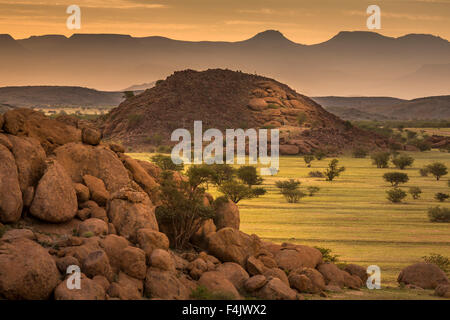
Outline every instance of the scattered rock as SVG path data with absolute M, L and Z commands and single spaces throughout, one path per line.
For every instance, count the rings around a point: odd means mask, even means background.
M 100 132 L 96 130 L 91 128 L 86 127 L 82 129 L 82 142 L 86 144 L 95 146 L 99 144 L 101 140 L 101 134 Z

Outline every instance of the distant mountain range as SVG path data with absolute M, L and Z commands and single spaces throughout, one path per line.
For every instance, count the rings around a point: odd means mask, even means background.
M 127 35 L 101 34 L 74 34 L 70 38 L 60 35 L 35 36 L 17 41 L 8 35 L 0 35 L 0 86 L 27 85 L 51 85 L 80 86 L 115 91 L 129 87 L 131 83 L 144 83 L 165 78 L 175 71 L 189 69 L 202 70 L 210 68 L 227 68 L 271 77 L 288 84 L 298 91 L 310 96 L 392 96 L 406 99 L 450 94 L 450 42 L 434 35 L 411 34 L 396 38 L 387 37 L 377 33 L 361 31 L 341 32 L 329 40 L 315 45 L 305 45 L 292 42 L 277 31 L 269 30 L 258 34 L 247 40 L 235 42 L 194 42 L 174 40 L 157 36 L 138 38 Z
M 445 96 L 439 96 L 427 97 L 410 100 L 404 100 L 395 98 L 387 97 L 314 97 L 313 100 L 320 104 L 328 111 L 346 120 L 413 120 L 417 119 L 423 120 L 450 119 L 450 95 Z

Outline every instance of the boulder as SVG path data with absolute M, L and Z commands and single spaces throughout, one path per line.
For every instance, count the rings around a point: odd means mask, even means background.
M 103 250 L 100 250 L 89 253 L 85 260 L 83 262 L 82 266 L 82 270 L 88 277 L 92 278 L 98 275 L 104 276 L 106 278 L 111 282 L 113 278 L 113 273 L 111 268 L 107 254 Z
M 121 270 L 128 275 L 134 278 L 142 280 L 146 277 L 146 260 L 144 251 L 135 247 L 129 246 L 123 250 L 121 256 Z
M 172 256 L 167 251 L 160 249 L 154 249 L 150 257 L 150 263 L 151 267 L 160 269 L 166 271 L 170 271 L 174 272 L 175 270 L 175 265 Z
M 5 223 L 13 223 L 18 221 L 21 216 L 23 206 L 22 193 L 20 189 L 18 171 L 14 158 L 10 151 L 5 146 L 0 144 L 0 222 Z
M 158 249 L 169 250 L 169 240 L 165 234 L 148 228 L 144 228 L 137 231 L 137 242 L 139 246 L 145 253 L 148 261 L 154 249 Z
M 142 281 L 129 276 L 121 271 L 118 276 L 117 282 L 113 282 L 110 286 L 107 291 L 108 295 L 113 298 L 118 298 L 121 300 L 138 300 L 142 299 L 143 291 L 143 283 Z
M 289 275 L 289 282 L 293 288 L 295 288 L 300 292 L 304 292 L 311 293 L 315 294 L 324 291 L 326 286 L 325 281 L 321 273 L 315 269 L 311 268 L 302 268 L 293 271 Z M 296 277 L 295 275 L 303 276 L 302 278 Z M 305 277 L 309 280 L 307 282 L 303 277 Z
M 192 243 L 200 248 L 205 249 L 205 251 L 208 247 L 208 239 L 209 235 L 216 232 L 216 227 L 212 218 L 207 220 L 205 220 L 195 234 L 190 239 Z
M 122 259 L 122 254 L 123 250 L 129 246 L 129 241 L 125 238 L 120 236 L 109 234 L 105 238 L 100 240 L 99 246 L 106 252 L 110 261 L 110 264 L 115 274 L 120 270 Z
M 279 147 L 279 151 L 281 155 L 295 155 L 299 154 L 300 150 L 298 146 L 296 145 L 288 145 L 284 144 L 286 145 L 280 145 Z
M 106 188 L 110 193 L 118 191 L 127 186 L 130 180 L 127 171 L 115 153 L 109 149 L 100 145 L 95 147 L 83 144 L 70 143 L 56 149 L 55 152 L 57 160 L 66 170 L 73 181 L 77 183 L 83 183 L 83 175 L 90 175 L 96 177 L 104 182 Z
M 231 262 L 228 262 L 221 264 L 217 267 L 216 271 L 222 273 L 234 286 L 239 292 L 244 292 L 245 286 L 246 281 L 249 279 L 249 275 L 239 264 Z
M 154 268 L 148 268 L 145 281 L 145 293 L 147 297 L 155 299 L 178 300 L 185 300 L 189 298 L 191 291 L 185 284 L 182 280 L 177 277 L 175 273 Z
M 296 300 L 297 296 L 296 292 L 293 290 L 286 284 L 278 278 L 272 278 L 259 290 L 254 294 L 261 299 L 268 300 Z
M 66 222 L 74 218 L 77 212 L 78 205 L 76 193 L 70 178 L 62 166 L 56 161 L 49 162 L 49 164 L 43 176 L 38 184 L 32 204 L 30 208 L 30 213 L 34 216 L 44 221 L 54 223 L 59 223 Z
M 151 198 L 155 202 L 158 197 L 158 189 L 159 185 L 153 177 L 142 167 L 138 161 L 130 157 L 126 156 L 122 156 L 123 162 L 125 167 L 132 173 L 133 179 Z
M 159 231 L 159 230 L 155 215 L 155 208 L 148 197 L 148 195 L 142 192 L 132 192 L 125 198 L 120 194 L 114 194 L 108 206 L 108 216 L 111 222 L 114 226 L 118 234 L 125 237 L 133 242 L 137 241 L 137 231 L 144 228 Z M 141 198 L 136 200 L 132 197 Z M 138 200 L 141 202 L 132 202 Z
M 343 288 L 345 284 L 343 271 L 338 268 L 335 264 L 329 263 L 325 263 L 318 266 L 317 269 L 322 275 L 324 278 L 326 285 L 335 285 L 341 287 L 339 288 Z
M 36 187 L 46 168 L 46 155 L 44 150 L 37 139 L 26 137 L 19 137 L 11 135 L 7 135 L 12 146 L 11 150 L 14 156 L 18 170 L 19 182 L 22 193 L 24 194 L 29 187 Z
M 205 260 L 201 258 L 198 258 L 188 263 L 187 268 L 189 271 L 190 276 L 195 280 L 198 280 L 201 276 L 204 273 L 208 271 L 208 265 Z
M 86 275 L 82 274 L 81 276 L 80 285 L 81 285 L 80 289 L 69 289 L 66 281 L 70 281 L 70 278 L 68 277 L 63 281 L 59 284 L 54 293 L 55 300 L 105 300 L 106 297 L 104 288 L 97 282 L 88 278 Z
M 116 153 L 125 153 L 125 148 L 121 144 L 115 143 L 109 143 L 108 145 L 110 149 L 111 150 Z
M 9 241 L 15 239 L 21 238 L 25 238 L 31 240 L 35 240 L 36 238 L 35 234 L 30 230 L 28 229 L 10 229 L 4 233 L 2 237 L 0 237 L 2 241 Z
M 365 284 L 368 278 L 367 270 L 364 268 L 358 265 L 354 264 L 347 264 L 344 269 L 344 271 L 348 272 L 351 275 L 358 276 L 364 284 Z
M 250 256 L 247 260 L 246 267 L 247 265 L 247 270 L 251 276 L 263 274 L 266 269 L 266 268 L 262 261 L 253 256 Z
M 212 234 L 208 237 L 208 252 L 224 262 L 235 262 L 245 267 L 247 259 L 250 255 L 255 255 L 260 248 L 261 244 L 260 239 L 254 235 L 250 236 L 236 229 L 230 228 L 224 228 Z
M 146 172 L 152 177 L 158 181 L 160 178 L 160 174 L 162 173 L 162 169 L 160 167 L 153 163 L 148 161 L 138 160 L 137 161 Z
M 78 234 L 83 237 L 90 236 L 94 236 L 107 235 L 108 233 L 108 224 L 101 220 L 96 218 L 90 218 L 80 223 L 78 227 Z
M 82 129 L 82 142 L 86 144 L 95 146 L 99 144 L 101 144 L 100 143 L 102 136 L 100 132 L 96 130 L 91 128 L 86 127 Z
M 99 275 L 96 276 L 92 278 L 93 281 L 102 286 L 102 287 L 105 291 L 106 292 L 110 286 L 110 282 L 109 281 L 106 277 Z
M 89 201 L 90 197 L 90 195 L 89 188 L 86 186 L 80 183 L 74 183 L 74 187 L 77 197 L 79 203 L 81 203 Z
M 304 246 L 298 245 L 293 246 L 289 246 L 283 248 L 275 254 L 275 260 L 280 268 L 289 271 L 304 267 L 315 268 L 322 260 L 322 255 L 319 250 L 315 248 Z
M 450 284 L 441 284 L 437 286 L 435 290 L 435 295 L 446 298 L 450 299 Z
M 105 206 L 110 197 L 109 193 L 106 189 L 104 182 L 100 179 L 90 175 L 84 175 L 83 180 L 85 184 L 89 190 L 90 196 L 90 198 L 100 206 Z
M 238 206 L 234 203 L 228 199 L 228 202 L 224 202 L 220 204 L 216 210 L 216 214 L 214 218 L 214 223 L 218 231 L 219 230 L 228 227 L 233 228 L 239 230 L 240 224 L 240 217 L 239 210 Z
M 9 111 L 4 114 L 5 123 L 3 128 L 5 132 L 9 133 L 16 136 L 24 136 L 34 138 L 38 140 L 48 155 L 57 147 L 72 142 L 81 142 L 81 132 L 76 128 L 59 121 L 50 118 L 39 112 L 37 112 L 31 109 L 18 108 Z
M 67 271 L 70 266 L 77 266 L 81 268 L 82 265 L 75 257 L 71 256 L 66 256 L 59 258 L 56 260 L 56 264 L 59 270 L 63 275 L 67 274 Z
M 362 287 L 363 283 L 361 279 L 357 276 L 355 275 L 351 275 L 347 272 L 346 271 L 342 271 L 342 272 L 344 279 L 344 286 L 351 289 L 358 290 Z
M 263 287 L 267 282 L 268 281 L 266 277 L 262 275 L 256 275 L 246 280 L 244 285 L 246 290 L 249 292 L 253 292 Z
M 0 296 L 10 300 L 35 300 L 48 299 L 51 294 L 59 282 L 60 275 L 54 260 L 43 247 L 32 241 L 25 238 L 18 238 L 8 241 L 0 241 Z
M 216 295 L 220 296 L 220 299 L 226 300 L 239 299 L 240 296 L 235 286 L 227 279 L 223 273 L 215 271 L 210 271 L 203 273 L 199 280 L 198 284 L 205 287 L 211 292 Z
M 398 283 L 406 285 L 409 284 L 415 285 L 424 289 L 435 289 L 438 285 L 445 284 L 450 284 L 449 280 L 445 273 L 437 266 L 433 264 L 421 262 L 409 266 L 403 269 L 400 273 L 397 279 Z
M 279 268 L 273 268 L 269 269 L 265 269 L 264 273 L 262 274 L 267 278 L 277 278 L 287 285 L 289 285 L 289 281 L 285 271 L 284 271 Z
M 268 106 L 268 104 L 264 99 L 260 98 L 253 98 L 248 102 L 248 106 L 251 110 L 256 111 L 260 111 L 265 110 Z

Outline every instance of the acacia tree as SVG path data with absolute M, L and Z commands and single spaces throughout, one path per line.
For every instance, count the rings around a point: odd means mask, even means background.
M 379 152 L 372 155 L 371 154 L 372 163 L 378 167 L 376 168 L 387 168 L 388 166 L 390 155 L 388 152 Z
M 345 167 L 338 167 L 339 161 L 338 159 L 335 159 L 331 160 L 325 172 L 326 180 L 329 181 L 333 181 L 335 178 L 340 176 L 340 174 L 346 170 Z
M 410 157 L 412 156 L 405 155 L 401 155 L 393 159 L 392 162 L 396 167 L 402 170 L 409 166 L 413 166 L 412 165 L 414 162 L 414 158 Z
M 290 179 L 286 181 L 276 181 L 275 183 L 276 187 L 280 189 L 280 192 L 285 198 L 289 203 L 296 203 L 302 198 L 306 196 L 303 192 L 299 190 L 299 187 L 301 183 L 300 181 L 292 179 Z
M 304 158 L 304 162 L 305 162 L 307 167 L 310 168 L 311 166 L 312 161 L 316 158 L 312 155 L 305 155 Z
M 403 183 L 407 183 L 409 180 L 409 178 L 407 174 L 399 172 L 390 172 L 384 174 L 383 177 L 385 181 L 391 183 L 392 186 L 396 187 L 400 184 Z
M 445 164 L 439 162 L 435 162 L 427 166 L 428 172 L 432 174 L 436 179 L 438 181 L 439 181 L 441 177 L 447 175 L 448 172 L 447 167 Z

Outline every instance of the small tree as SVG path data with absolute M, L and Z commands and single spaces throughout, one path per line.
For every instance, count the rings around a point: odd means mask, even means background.
M 422 190 L 418 187 L 410 187 L 409 190 L 410 195 L 411 193 L 412 198 L 416 200 L 419 199 L 422 193 Z
M 310 186 L 308 187 L 307 188 L 307 189 L 309 196 L 312 196 L 310 197 L 315 196 L 313 195 L 320 191 L 320 188 L 316 186 Z
M 448 208 L 442 208 L 438 206 L 437 207 L 433 207 L 428 209 L 428 213 L 429 219 L 431 222 L 450 222 L 450 209 Z
M 280 192 L 285 198 L 289 203 L 298 203 L 301 198 L 305 197 L 305 194 L 301 191 L 299 189 L 301 182 L 297 180 L 291 179 L 287 181 L 276 181 L 275 183 L 276 187 L 280 189 Z
M 387 182 L 391 183 L 391 185 L 395 187 L 399 185 L 399 184 L 406 183 L 409 181 L 409 178 L 407 174 L 399 172 L 388 172 L 390 173 L 386 173 L 383 175 L 383 179 Z
M 388 200 L 393 203 L 400 203 L 407 196 L 406 192 L 399 188 L 393 188 L 393 189 L 386 191 Z
M 326 180 L 328 181 L 332 181 L 337 177 L 339 177 L 341 173 L 345 171 L 345 167 L 338 167 L 339 161 L 338 159 L 335 159 L 331 160 L 325 172 Z
M 422 177 L 426 177 L 429 175 L 429 171 L 428 168 L 424 167 L 426 168 L 421 168 L 419 171 L 419 172 Z
M 308 176 L 314 178 L 323 178 L 324 176 L 324 174 L 320 171 L 312 171 L 308 173 Z
M 257 173 L 257 168 L 253 166 L 241 166 L 237 171 L 237 177 L 244 183 L 251 187 L 255 185 L 261 185 L 263 181 L 263 180 Z
M 312 155 L 306 155 L 304 156 L 304 160 L 305 162 L 307 167 L 309 168 L 311 167 L 311 163 L 314 159 L 314 156 Z
M 379 152 L 377 153 L 376 153 L 371 156 L 372 162 L 373 164 L 377 166 L 377 168 L 387 168 L 388 166 L 390 156 L 389 152 Z
M 406 155 L 402 155 L 393 159 L 392 162 L 396 167 L 402 170 L 409 166 L 413 166 L 412 165 L 415 159 L 410 156 Z
M 442 270 L 449 275 L 450 271 L 450 258 L 447 257 L 440 254 L 433 253 L 432 252 L 430 256 L 423 256 L 422 259 L 427 263 L 431 263 L 436 265 Z
M 442 193 L 440 192 L 435 194 L 435 199 L 441 202 L 443 202 L 449 198 L 450 198 L 450 195 L 448 194 Z
M 123 92 L 123 97 L 124 99 L 128 99 L 133 97 L 135 96 L 133 91 L 127 91 Z
M 315 154 L 315 158 L 320 161 L 321 160 L 325 158 L 327 154 L 325 154 L 327 153 L 321 150 L 317 151 Z
M 186 181 L 182 180 L 180 183 L 175 182 L 172 176 L 174 172 L 166 171 L 162 171 L 162 181 L 160 185 L 161 203 L 163 203 L 156 208 L 155 213 L 159 224 L 167 225 L 168 231 L 166 233 L 170 241 L 171 246 L 177 249 L 183 249 L 189 246 L 189 241 L 193 235 L 197 232 L 203 222 L 214 217 L 215 213 L 214 209 L 209 206 L 205 206 L 203 200 L 205 190 L 199 187 L 198 180 L 195 182 L 191 181 L 192 176 Z
M 439 181 L 441 177 L 447 175 L 448 172 L 447 167 L 445 164 L 439 162 L 435 162 L 427 166 L 428 171 L 435 177 L 437 181 Z
M 223 182 L 220 186 L 218 190 L 222 193 L 230 200 L 235 203 L 237 203 L 242 200 L 247 199 L 251 199 L 259 196 L 265 194 L 265 189 L 261 188 L 254 189 L 238 181 L 233 180 Z
M 210 180 L 214 185 L 218 186 L 222 185 L 225 181 L 229 181 L 232 180 L 236 170 L 234 168 L 227 164 L 214 164 L 210 165 L 212 173 L 211 172 Z
M 170 156 L 160 155 L 162 154 L 158 154 L 151 157 L 151 161 L 155 163 L 157 165 L 163 170 L 180 171 L 184 170 L 184 165 L 182 164 L 175 164 Z

